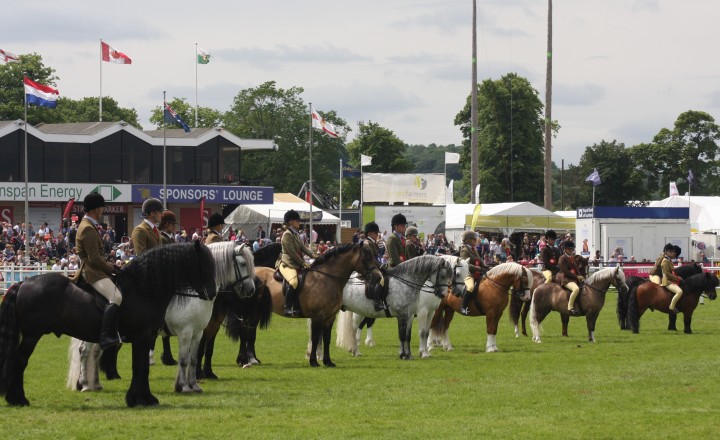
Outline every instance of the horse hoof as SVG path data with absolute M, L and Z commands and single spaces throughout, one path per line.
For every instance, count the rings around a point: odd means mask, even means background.
M 328 362 L 324 362 L 325 367 L 334 368 L 336 367 L 336 364 L 331 361 L 326 361 Z
M 214 380 L 218 379 L 218 376 L 214 374 L 215 373 L 211 371 L 207 371 L 203 373 L 204 378 Z
M 426 359 L 431 357 L 431 355 L 429 353 L 425 352 L 421 354 L 421 359 Z
M 372 340 L 367 341 L 366 339 L 365 344 L 365 345 L 369 347 L 373 347 L 375 346 L 375 342 L 376 341 Z
M 187 385 L 182 388 L 182 393 L 185 394 L 189 394 L 193 392 L 193 390 Z
M 310 360 L 309 364 L 310 364 L 311 367 L 318 367 L 320 366 L 318 362 L 316 361 Z
M 443 350 L 448 351 L 453 351 L 454 349 L 454 347 L 450 345 L 447 346 L 443 348 L 445 349 Z
M 10 406 L 29 406 L 30 402 L 24 397 L 16 398 L 12 398 L 8 396 L 6 396 L 6 400 Z
M 163 365 L 169 366 L 173 366 L 177 365 L 177 361 L 171 356 L 173 355 L 167 356 L 164 353 L 161 357 L 161 361 Z
M 247 369 L 252 367 L 252 364 L 248 363 L 248 364 L 241 365 L 242 370 L 243 369 Z
M 197 393 L 203 393 L 203 389 L 196 384 L 192 386 L 192 392 Z

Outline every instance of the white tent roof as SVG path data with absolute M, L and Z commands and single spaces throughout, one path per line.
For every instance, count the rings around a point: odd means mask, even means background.
M 480 204 L 480 215 L 485 216 L 544 216 L 557 217 L 557 214 L 545 209 L 530 202 L 508 202 L 504 203 L 486 203 Z M 473 215 L 476 204 L 453 204 L 446 206 L 446 229 L 463 229 L 466 224 L 466 216 Z M 575 217 L 573 212 L 572 218 Z
M 576 210 L 564 210 L 562 211 L 554 211 L 555 214 L 565 218 L 576 218 L 577 212 Z
M 473 215 L 475 204 L 470 203 L 468 204 L 450 204 L 446 205 L 446 220 L 445 225 L 446 229 L 465 229 L 465 220 L 467 215 Z
M 259 225 L 268 226 L 273 223 L 282 223 L 284 215 L 288 210 L 293 209 L 299 212 L 309 212 L 311 208 L 309 203 L 303 201 L 299 202 L 286 202 L 276 201 L 272 204 L 252 205 L 243 205 L 239 206 L 229 215 L 225 219 L 225 223 L 233 226 L 234 229 L 244 229 L 247 231 L 251 230 Z M 340 224 L 339 218 L 313 205 L 312 210 L 314 212 L 323 211 L 321 220 L 312 222 L 315 224 Z M 282 194 L 275 194 L 274 201 L 283 198 Z
M 649 207 L 689 207 L 691 227 L 694 230 L 702 232 L 709 231 L 716 232 L 720 232 L 720 197 L 698 196 L 671 196 L 662 200 L 650 202 Z

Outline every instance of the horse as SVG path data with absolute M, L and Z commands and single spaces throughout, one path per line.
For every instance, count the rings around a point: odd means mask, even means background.
M 416 314 L 418 318 L 419 350 L 421 358 L 429 358 L 428 339 L 432 316 L 439 305 L 444 295 L 437 296 L 431 276 L 422 287 L 418 296 Z M 349 312 L 340 312 L 337 328 L 351 327 L 357 329 L 353 335 L 351 329 L 340 330 L 336 339 L 336 345 L 347 350 L 355 356 L 361 355 L 358 348 L 363 326 L 367 328 L 365 346 L 375 346 L 372 330 L 376 318 L 369 318 L 353 313 L 350 320 Z M 468 276 L 469 270 L 467 261 L 455 256 L 443 255 L 438 257 L 443 259 L 450 264 L 453 275 L 450 286 L 450 291 L 457 295 L 461 295 L 464 284 L 464 279 Z
M 198 352 L 197 376 L 203 378 L 214 379 L 218 378 L 212 369 L 212 358 L 214 351 L 214 342 L 222 324 L 226 324 L 226 333 L 235 341 L 240 340 L 240 347 L 236 362 L 242 369 L 260 363 L 255 354 L 255 343 L 258 326 L 264 329 L 268 327 L 272 314 L 272 300 L 269 291 L 264 283 L 256 276 L 255 280 L 256 292 L 253 296 L 241 299 L 234 296 L 226 296 L 221 294 L 213 309 L 211 320 L 203 333 Z M 281 243 L 272 243 L 252 253 L 255 267 L 274 267 L 281 252 Z
M 423 255 L 403 262 L 387 272 L 386 278 L 388 293 L 386 299 L 390 315 L 397 318 L 400 343 L 400 359 L 408 360 L 412 358 L 410 346 L 412 327 L 412 321 L 417 309 L 421 292 L 426 282 L 430 282 L 433 295 L 441 299 L 448 289 L 451 278 L 451 266 L 446 260 L 430 255 Z M 356 341 L 356 334 L 360 323 L 364 317 L 375 318 L 382 318 L 387 317 L 385 311 L 375 311 L 372 299 L 366 295 L 367 285 L 356 278 L 352 278 L 343 288 L 343 309 L 338 320 L 338 336 L 335 343 L 340 346 L 343 340 Z M 355 350 L 352 355 L 360 355 L 355 343 Z
M 154 333 L 162 324 L 167 307 L 178 290 L 190 287 L 206 298 L 216 292 L 214 261 L 209 249 L 199 242 L 168 245 L 152 249 L 136 258 L 117 276 L 116 281 L 123 294 L 123 302 L 119 310 L 118 329 L 124 340 L 132 343 L 132 380 L 125 397 L 127 406 L 151 406 L 160 403 L 149 388 L 149 361 L 148 354 Z M 99 297 L 83 290 L 62 274 L 52 273 L 37 276 L 12 286 L 5 295 L 0 306 L 0 393 L 12 406 L 27 406 L 29 402 L 25 395 L 23 380 L 28 361 L 41 337 L 46 334 L 67 335 L 90 342 L 98 342 L 103 311 L 98 305 Z
M 612 284 L 620 291 L 627 291 L 626 279 L 623 270 L 619 266 L 614 268 L 605 268 L 589 276 L 581 287 L 575 303 L 580 310 L 579 316 L 586 316 L 588 332 L 588 338 L 590 342 L 596 342 L 594 335 L 596 321 L 604 305 L 607 291 Z M 552 282 L 541 285 L 534 291 L 530 309 L 531 328 L 533 333 L 533 342 L 541 343 L 540 330 L 540 324 L 551 311 L 560 312 L 562 324 L 562 336 L 568 336 L 567 331 L 570 315 L 567 307 L 569 299 L 570 292 L 556 283 Z
M 628 296 L 628 322 L 633 333 L 639 333 L 639 320 L 648 308 L 652 311 L 657 310 L 663 313 L 672 313 L 669 308 L 673 294 L 657 284 L 650 282 L 646 282 L 637 287 L 635 293 Z M 681 280 L 680 284 L 683 294 L 676 306 L 684 316 L 684 333 L 691 334 L 691 325 L 692 315 L 699 302 L 700 295 L 704 293 L 713 301 L 717 298 L 716 288 L 719 283 L 717 275 L 708 273 L 700 273 Z
M 529 269 L 515 262 L 505 262 L 490 269 L 477 287 L 477 292 L 470 303 L 470 316 L 486 316 L 486 329 L 487 335 L 486 352 L 499 352 L 496 342 L 497 328 L 503 312 L 509 301 L 508 294 L 511 290 L 526 301 L 530 300 L 530 293 L 533 287 L 533 277 Z M 454 314 L 460 310 L 462 303 L 462 299 L 453 295 L 448 295 L 441 302 L 432 319 L 430 337 L 432 343 L 442 345 L 446 351 L 452 350 L 447 333 Z
M 297 295 L 301 312 L 299 318 L 310 318 L 312 348 L 309 354 L 310 367 L 319 367 L 317 351 L 321 336 L 323 345 L 323 364 L 327 367 L 336 367 L 330 357 L 329 349 L 332 327 L 343 300 L 343 288 L 350 278 L 353 272 L 357 272 L 360 278 L 371 276 L 378 280 L 381 275 L 370 252 L 360 244 L 344 244 L 330 250 L 315 260 L 306 271 Z M 283 284 L 274 279 L 274 269 L 258 267 L 256 273 L 259 279 L 268 286 L 271 294 L 274 313 L 284 317 L 284 303 Z
M 207 300 L 200 299 L 195 291 L 180 292 L 173 298 L 166 311 L 164 333 L 178 336 L 180 353 L 178 369 L 175 385 L 175 391 L 185 393 L 202 392 L 202 388 L 197 384 L 196 369 L 198 347 L 203 330 L 209 322 L 216 296 Z M 215 262 L 215 282 L 219 289 L 239 298 L 251 297 L 255 292 L 253 259 L 249 246 L 236 244 L 232 242 L 220 242 L 208 245 Z M 98 367 L 99 357 L 97 344 L 83 342 L 73 338 L 69 350 L 70 364 L 67 383 L 68 388 L 84 391 L 101 390 L 102 386 L 99 382 Z M 231 291 L 224 291 L 225 288 L 231 288 Z
M 627 277 L 626 282 L 628 286 L 627 292 L 624 295 L 618 294 L 618 301 L 616 310 L 619 324 L 621 330 L 630 330 L 631 328 L 628 318 L 628 297 L 635 294 L 636 289 L 639 285 L 649 281 L 648 278 L 638 277 Z M 702 265 L 697 263 L 692 263 L 678 266 L 675 270 L 676 275 L 684 279 L 696 274 L 703 273 Z M 669 322 L 668 326 L 668 330 L 677 330 L 676 324 L 677 314 L 669 314 L 668 317 Z

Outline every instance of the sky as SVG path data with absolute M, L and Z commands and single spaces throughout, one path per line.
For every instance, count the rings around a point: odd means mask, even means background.
M 102 64 L 103 95 L 115 98 L 121 106 L 135 108 L 145 129 L 154 128 L 148 122 L 152 108 L 161 106 L 163 90 L 169 98 L 182 97 L 195 104 L 195 43 L 212 55 L 210 64 L 198 66 L 198 104 L 226 112 L 239 91 L 273 80 L 280 88 L 303 87 L 302 99 L 320 111 L 335 110 L 356 132 L 358 122 L 375 121 L 409 144 L 461 144 L 462 136 L 454 121 L 471 91 L 472 0 L 369 0 L 350 2 L 341 0 L 187 1 L 162 2 L 130 0 L 114 3 L 73 0 L 54 2 L 27 0 L 4 5 L 0 49 L 19 54 L 35 52 L 42 55 L 45 65 L 55 68 L 60 95 L 75 99 L 100 95 L 100 38 L 133 59 L 133 65 Z M 586 147 L 604 140 L 616 140 L 628 146 L 650 141 L 661 128 L 671 128 L 680 113 L 698 109 L 720 119 L 720 58 L 716 49 L 720 2 L 712 0 L 554 0 L 553 5 L 553 89 L 552 118 L 562 126 L 553 144 L 552 159 L 558 166 L 578 163 Z M 478 79 L 496 78 L 513 71 L 527 78 L 545 102 L 547 26 L 547 0 L 478 0 Z

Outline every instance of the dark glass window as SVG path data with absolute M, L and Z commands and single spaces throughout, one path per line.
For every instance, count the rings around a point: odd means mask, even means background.
M 56 182 L 60 183 L 79 182 L 87 182 L 89 179 L 89 157 L 87 144 L 59 143 L 46 143 L 42 157 L 44 171 L 42 179 L 32 181 Z M 35 159 L 31 159 L 29 162 L 32 168 Z M 31 180 L 33 177 L 33 171 L 31 168 L 30 172 Z
M 49 182 L 51 181 L 44 178 L 43 165 L 43 142 L 36 138 L 28 134 L 28 180 L 31 182 Z M 24 166 L 24 160 L 21 158 L 21 166 Z M 24 168 L 23 170 L 23 181 L 24 179 Z M 23 157 L 24 159 L 24 152 Z
M 10 182 L 11 181 L 24 181 L 20 168 L 22 162 L 21 159 L 24 155 L 24 148 L 20 141 L 24 135 L 22 131 L 16 131 L 4 137 L 0 138 L 0 181 Z
M 169 184 L 176 184 L 180 185 L 187 184 L 191 184 L 195 182 L 195 147 L 168 147 L 168 175 L 167 179 Z
M 122 164 L 123 162 L 122 171 L 123 180 L 127 183 L 136 183 L 145 184 L 150 183 L 150 173 L 152 161 L 152 154 L 150 145 L 131 135 L 124 133 L 122 139 Z
M 122 183 L 123 179 L 122 172 L 122 133 L 118 132 L 91 144 L 90 149 L 91 164 L 90 175 L 90 182 L 95 183 Z
M 218 147 L 217 138 L 197 146 L 196 157 L 196 174 L 197 184 L 217 184 L 219 180 L 218 177 Z
M 219 167 L 221 171 L 220 182 L 218 182 L 222 185 L 238 182 L 239 178 L 240 149 L 236 146 L 228 144 L 220 146 L 220 152 L 221 150 Z

